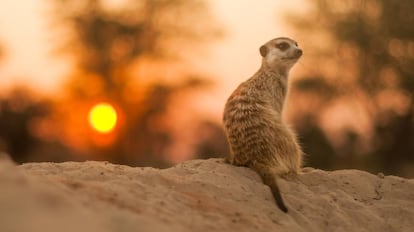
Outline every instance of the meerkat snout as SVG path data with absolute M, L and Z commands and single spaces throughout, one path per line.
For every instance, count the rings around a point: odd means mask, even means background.
M 298 48 L 294 53 L 295 58 L 300 58 L 302 56 L 303 52 L 302 50 Z

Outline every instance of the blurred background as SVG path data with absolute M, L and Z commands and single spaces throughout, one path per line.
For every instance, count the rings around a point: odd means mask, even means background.
M 304 51 L 304 56 L 291 72 L 292 85 L 286 111 L 286 119 L 296 130 L 305 151 L 307 166 L 329 170 L 350 168 L 414 178 L 414 13 L 414 1 L 366 0 L 325 0 L 263 1 L 243 0 L 236 1 L 202 0 L 30 0 L 19 1 L 5 0 L 0 3 L 0 153 L 7 153 L 17 162 L 104 160 L 134 166 L 168 167 L 184 160 L 196 158 L 225 157 L 229 152 L 220 119 L 226 99 L 238 84 L 251 76 L 260 66 L 259 46 L 275 37 L 284 36 L 293 37 Z

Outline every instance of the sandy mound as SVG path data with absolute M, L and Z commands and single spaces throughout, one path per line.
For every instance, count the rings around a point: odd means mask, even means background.
M 270 190 L 262 184 L 258 176 L 249 169 L 227 165 L 219 159 L 189 161 L 168 169 L 136 168 L 102 162 L 32 163 L 16 166 L 4 161 L 0 162 L 0 231 L 89 231 L 292 231 L 414 231 L 414 181 L 393 176 L 374 175 L 356 170 L 347 170 L 328 172 L 312 169 L 296 178 L 281 179 L 279 184 L 289 210 L 288 214 L 281 212 L 274 204 Z

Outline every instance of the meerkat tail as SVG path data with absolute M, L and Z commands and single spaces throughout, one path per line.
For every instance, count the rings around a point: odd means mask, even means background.
M 276 203 L 280 210 L 281 210 L 286 213 L 288 212 L 288 210 L 284 202 L 280 192 L 279 188 L 277 184 L 277 178 L 275 175 L 266 173 L 267 174 L 262 174 L 260 175 L 264 184 L 270 187 L 272 193 Z

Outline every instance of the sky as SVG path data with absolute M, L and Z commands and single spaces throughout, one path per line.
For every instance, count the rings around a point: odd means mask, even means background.
M 259 1 L 251 0 L 209 0 L 212 11 L 224 28 L 226 35 L 223 39 L 211 45 L 207 55 L 201 58 L 198 67 L 200 71 L 209 74 L 215 78 L 217 89 L 211 101 L 224 101 L 225 96 L 242 81 L 250 76 L 258 69 L 261 60 L 258 51 L 259 46 L 274 37 L 283 36 L 289 36 L 289 29 L 283 21 L 283 15 L 288 11 L 293 11 L 303 0 L 286 1 L 264 0 Z M 60 87 L 64 82 L 64 76 L 70 69 L 70 63 L 63 57 L 52 54 L 55 48 L 54 40 L 56 35 L 53 31 L 47 17 L 48 11 L 48 1 L 40 0 L 25 0 L 21 1 L 3 0 L 0 4 L 0 42 L 3 46 L 5 55 L 0 63 L 0 91 L 14 85 L 28 85 L 40 93 L 53 94 L 60 91 Z M 218 104 L 217 109 L 211 108 L 215 111 L 222 106 Z
M 52 55 L 53 51 L 52 35 L 49 29 L 49 23 L 46 16 L 47 14 L 47 1 L 37 0 L 27 0 L 21 1 L 3 0 L 0 4 L 0 43 L 4 50 L 5 56 L 0 64 L 0 90 L 11 85 L 28 85 L 36 89 L 40 92 L 46 91 L 52 93 L 57 90 L 62 83 L 61 75 L 69 69 L 67 62 Z

